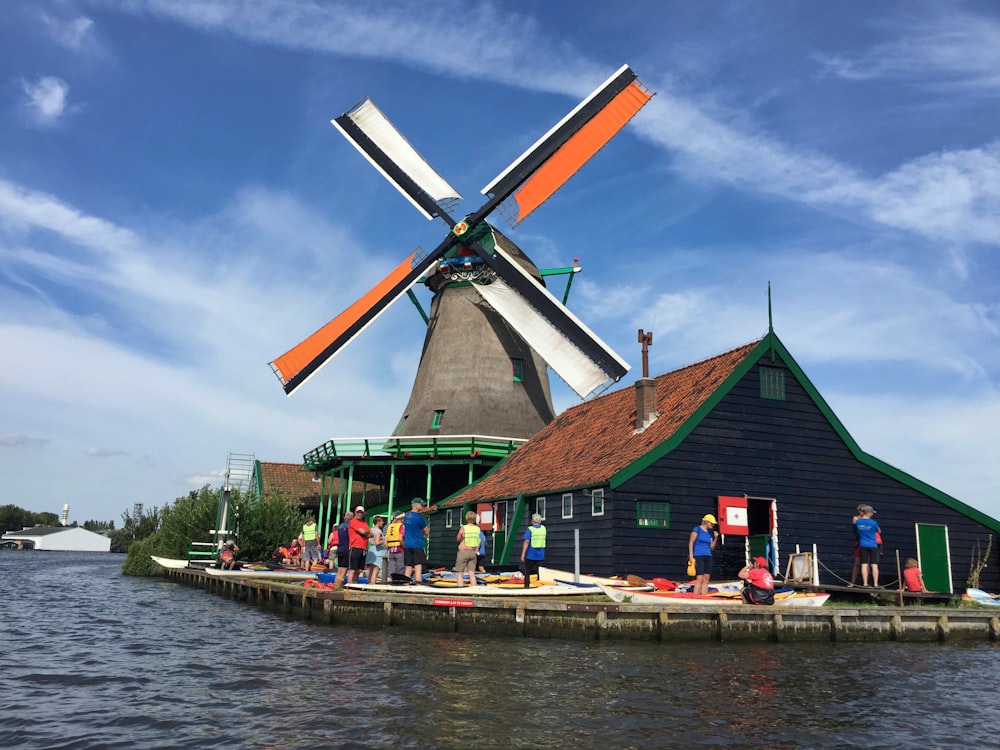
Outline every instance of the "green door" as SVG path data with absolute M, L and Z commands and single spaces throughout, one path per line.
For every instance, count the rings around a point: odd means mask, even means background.
M 916 523 L 916 530 L 918 557 L 918 562 L 926 588 L 933 592 L 953 593 L 950 560 L 950 555 L 947 526 L 943 525 Z

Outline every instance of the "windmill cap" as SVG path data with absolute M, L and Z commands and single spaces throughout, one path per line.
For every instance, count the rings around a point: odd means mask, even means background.
M 767 560 L 763 557 L 753 557 L 753 561 L 762 567 L 767 567 Z
M 710 514 L 705 514 L 707 515 L 703 516 L 702 521 L 707 521 L 711 523 L 712 524 L 717 524 L 717 520 L 714 515 Z

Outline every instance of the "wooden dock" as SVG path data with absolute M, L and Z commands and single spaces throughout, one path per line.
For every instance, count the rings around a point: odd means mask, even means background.
M 444 589 L 441 595 L 413 594 L 401 588 L 399 592 L 333 591 L 278 581 L 213 577 L 196 569 L 163 570 L 165 578 L 281 614 L 327 625 L 347 625 L 363 627 L 395 627 L 424 631 L 581 640 L 708 641 L 837 642 L 880 641 L 935 642 L 962 640 L 997 641 L 1000 637 L 1000 608 L 970 607 L 889 606 L 749 607 L 694 608 L 680 604 L 636 604 L 571 598 L 553 598 L 475 597 Z

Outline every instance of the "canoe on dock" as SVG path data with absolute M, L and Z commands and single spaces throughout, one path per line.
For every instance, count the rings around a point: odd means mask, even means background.
M 212 568 L 207 568 L 203 571 L 212 577 L 223 578 L 300 581 L 317 578 L 317 572 L 286 569 L 233 569 L 235 570 Z
M 154 556 L 151 555 L 151 559 L 159 565 L 168 569 L 182 569 L 188 567 L 188 560 L 184 559 L 177 559 Z
M 745 606 L 739 595 L 698 595 L 686 592 L 644 591 L 633 588 L 601 585 L 600 587 L 608 597 L 617 602 L 629 602 L 639 604 L 657 603 L 662 604 L 676 604 L 695 607 L 714 607 Z M 805 593 L 788 590 L 775 593 L 775 606 L 814 607 L 822 606 L 829 598 L 829 593 Z
M 455 586 L 443 587 L 427 584 L 400 585 L 394 584 L 348 584 L 346 588 L 364 591 L 390 592 L 406 594 L 429 594 L 440 596 L 446 593 L 451 596 L 492 596 L 515 597 L 568 596 L 581 596 L 595 593 L 594 589 L 582 588 L 577 586 L 556 584 L 546 585 L 536 585 L 526 589 L 521 585 L 483 585 L 459 587 Z

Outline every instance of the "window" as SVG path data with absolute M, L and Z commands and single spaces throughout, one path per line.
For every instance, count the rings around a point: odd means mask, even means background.
M 522 382 L 524 373 L 523 364 L 523 360 L 518 358 L 511 358 L 513 382 Z
M 446 509 L 445 524 L 446 528 L 453 528 L 453 513 L 454 509 L 448 508 L 450 509 Z
M 637 523 L 637 527 L 642 528 L 647 528 L 666 529 L 670 528 L 670 502 L 662 502 L 637 501 L 636 505 Z
M 535 513 L 541 516 L 544 521 L 546 517 L 546 497 L 540 497 L 536 499 L 535 509 Z
M 443 420 L 444 410 L 435 410 L 432 420 L 431 429 L 439 429 L 441 426 Z
M 562 519 L 569 519 L 573 517 L 573 493 L 566 493 L 562 495 Z
M 763 399 L 785 400 L 785 374 L 784 370 L 774 367 L 761 366 L 759 369 L 760 385 L 760 394 Z
M 591 491 L 592 507 L 592 516 L 604 516 L 604 488 L 596 489 Z

